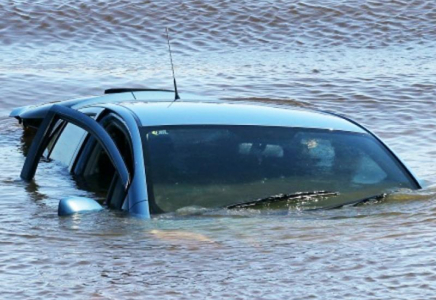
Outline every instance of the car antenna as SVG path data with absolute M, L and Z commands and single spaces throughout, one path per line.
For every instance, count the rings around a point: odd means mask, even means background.
M 171 51 L 169 35 L 169 31 L 168 27 L 166 27 L 166 31 L 168 46 L 169 51 L 170 59 L 172 70 L 174 86 L 175 93 L 175 97 L 174 101 L 180 99 L 177 88 L 176 80 L 175 76 L 173 63 L 172 59 L 172 55 Z

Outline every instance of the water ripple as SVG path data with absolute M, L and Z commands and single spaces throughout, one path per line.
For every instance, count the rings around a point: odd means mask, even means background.
M 173 2 L 140 0 L 90 1 L 55 0 L 19 1 L 1 1 L 0 106 L 0 223 L 0 291 L 4 298 L 19 299 L 141 299 L 146 295 L 155 299 L 229 298 L 246 299 L 328 299 L 332 298 L 397 299 L 429 299 L 434 297 L 436 274 L 434 262 L 436 210 L 436 123 L 434 102 L 436 95 L 436 4 L 429 0 L 353 0 L 203 1 L 197 0 Z M 113 211 L 59 219 L 56 212 L 58 200 L 66 195 L 94 196 L 78 189 L 74 180 L 63 170 L 49 164 L 41 164 L 35 181 L 29 184 L 19 179 L 27 137 L 15 121 L 5 117 L 13 107 L 98 94 L 106 88 L 139 86 L 173 88 L 164 29 L 169 26 L 179 90 L 220 98 L 244 101 L 258 101 L 333 111 L 352 117 L 382 137 L 430 187 L 423 191 L 399 193 L 382 202 L 359 207 L 313 213 L 290 211 L 279 215 L 252 211 L 194 216 L 164 215 L 145 222 Z

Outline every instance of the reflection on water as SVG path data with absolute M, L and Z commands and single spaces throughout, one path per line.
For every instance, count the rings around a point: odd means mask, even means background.
M 151 297 L 169 299 L 215 298 L 268 299 L 298 298 L 303 299 L 345 298 L 405 299 L 434 297 L 436 270 L 432 263 L 435 245 L 436 191 L 432 188 L 416 192 L 403 191 L 377 203 L 334 210 L 312 211 L 275 211 L 242 210 L 206 212 L 191 208 L 178 213 L 161 215 L 149 221 L 129 217 L 122 213 L 111 211 L 59 219 L 56 213 L 58 199 L 68 195 L 93 196 L 76 187 L 76 182 L 54 164 L 40 164 L 35 182 L 28 184 L 21 181 L 19 175 L 30 136 L 6 116 L 13 107 L 103 93 L 104 88 L 145 86 L 170 89 L 172 85 L 164 28 L 170 25 L 175 70 L 180 90 L 220 98 L 274 102 L 332 111 L 345 114 L 367 126 L 387 142 L 419 176 L 431 185 L 436 182 L 435 66 L 436 4 L 430 0 L 392 1 L 279 1 L 185 1 L 176 3 L 140 1 L 41 1 L 5 1 L 1 2 L 0 102 L 0 223 L 0 291 L 4 298 L 25 299 L 36 298 L 118 299 Z

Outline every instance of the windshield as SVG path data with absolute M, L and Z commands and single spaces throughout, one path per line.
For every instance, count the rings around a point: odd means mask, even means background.
M 168 126 L 155 128 L 142 128 L 148 190 L 151 203 L 152 212 L 168 212 L 189 206 L 198 206 L 208 208 L 224 207 L 278 194 L 291 194 L 301 192 L 326 191 L 337 193 L 334 197 L 317 197 L 312 204 L 305 198 L 306 205 L 327 206 L 374 195 L 397 188 L 416 188 L 415 184 L 399 162 L 374 138 L 368 134 L 315 129 L 249 126 Z

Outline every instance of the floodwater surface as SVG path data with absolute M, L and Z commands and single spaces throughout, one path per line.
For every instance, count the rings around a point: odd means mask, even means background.
M 176 2 L 135 0 L 98 1 L 46 0 L 30 1 L 8 0 L 0 2 L 0 92 L 0 293 L 4 299 L 196 299 L 431 299 L 436 293 L 436 189 L 431 187 L 436 183 L 436 2 L 429 0 L 360 1 L 356 0 L 304 1 L 180 1 Z M 336 210 L 304 212 L 296 210 L 274 212 L 250 210 L 203 215 L 192 212 L 162 215 L 149 220 L 138 219 L 113 211 L 63 218 L 56 216 L 59 198 L 70 195 L 94 196 L 79 189 L 68 173 L 52 164 L 42 163 L 33 182 L 25 184 L 19 177 L 24 158 L 25 137 L 16 121 L 6 118 L 13 107 L 101 94 L 105 88 L 126 87 L 173 88 L 165 34 L 165 26 L 170 27 L 174 65 L 180 91 L 226 99 L 262 101 L 333 111 L 346 115 L 366 126 L 389 144 L 428 187 L 420 191 L 404 191 L 378 203 Z

